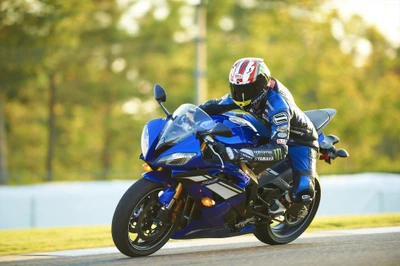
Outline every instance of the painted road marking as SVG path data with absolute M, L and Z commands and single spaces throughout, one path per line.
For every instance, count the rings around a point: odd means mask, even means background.
M 101 248 L 93 248 L 87 249 L 69 250 L 50 252 L 45 252 L 29 254 L 18 255 L 0 256 L 0 262 L 9 261 L 26 260 L 42 258 L 71 257 L 79 256 L 96 255 L 119 253 L 116 247 L 105 247 Z M 229 244 L 250 243 L 254 242 L 259 243 L 261 242 L 252 235 L 246 235 L 244 236 L 226 238 L 205 239 L 183 240 L 176 240 L 167 243 L 162 249 L 170 249 L 219 245 Z M 314 232 L 304 232 L 298 239 L 307 238 L 312 238 L 331 237 L 355 235 L 361 235 L 376 234 L 400 232 L 400 226 L 395 226 L 393 227 L 363 228 L 361 229 L 343 230 L 320 231 Z

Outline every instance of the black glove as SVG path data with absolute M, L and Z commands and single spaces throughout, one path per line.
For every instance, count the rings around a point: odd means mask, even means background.
M 217 142 L 214 146 L 214 150 L 220 155 L 223 161 L 225 161 L 229 160 L 229 157 L 226 151 L 226 149 L 225 145 L 220 142 Z
M 273 154 L 274 161 L 279 161 L 284 159 L 288 153 L 288 146 L 286 145 L 277 145 L 267 144 L 263 146 Z
M 228 147 L 224 147 L 226 146 L 218 141 L 214 146 L 215 150 L 221 157 L 225 161 L 239 162 L 240 161 L 246 162 L 261 161 L 279 161 L 285 158 L 287 154 L 287 146 L 280 147 L 273 146 L 269 144 L 262 146 L 264 147 L 252 148 L 244 148 L 240 149 L 240 150 Z
M 227 161 L 237 162 L 241 160 L 241 154 L 240 150 L 228 147 L 225 147 L 225 145 L 219 142 L 214 146 L 216 152 L 221 156 L 222 160 Z

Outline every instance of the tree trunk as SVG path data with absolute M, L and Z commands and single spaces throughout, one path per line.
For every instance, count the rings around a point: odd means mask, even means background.
M 0 95 L 0 184 L 7 184 L 8 182 L 7 159 L 7 141 L 5 127 L 5 117 L 4 113 L 5 105 L 5 95 L 3 94 L 4 95 Z
M 53 179 L 53 159 L 55 139 L 55 113 L 54 108 L 55 110 L 56 96 L 56 86 L 55 77 L 57 76 L 53 73 L 50 77 L 49 84 L 49 93 L 48 110 L 49 114 L 48 119 L 48 144 L 46 164 L 46 181 L 52 181 Z
M 101 179 L 107 179 L 111 165 L 110 147 L 111 141 L 111 112 L 112 106 L 111 104 L 107 104 L 105 108 L 104 120 L 103 129 L 104 137 L 102 153 L 101 157 L 102 169 L 103 167 Z

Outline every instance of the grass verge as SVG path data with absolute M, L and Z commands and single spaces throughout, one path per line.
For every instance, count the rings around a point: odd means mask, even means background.
M 61 250 L 87 248 L 102 247 L 113 246 L 113 242 L 111 237 L 110 226 L 86 226 L 82 227 L 49 228 L 39 229 L 7 230 L 0 230 L 0 256 L 4 255 L 19 254 L 54 251 Z M 313 231 L 363 228 L 393 226 L 400 226 L 400 213 L 392 213 L 388 214 L 365 215 L 353 216 L 316 217 L 311 225 L 307 230 L 308 232 Z

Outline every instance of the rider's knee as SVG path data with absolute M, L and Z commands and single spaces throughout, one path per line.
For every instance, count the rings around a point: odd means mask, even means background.
M 292 195 L 293 201 L 298 202 L 306 202 L 310 201 L 314 198 L 315 192 L 315 180 L 314 176 L 310 173 L 306 174 L 305 176 L 304 173 L 297 175 L 297 179 L 296 176 L 294 182 L 292 189 Z

